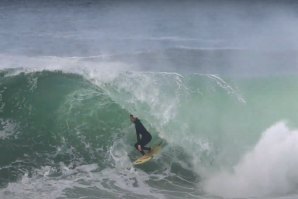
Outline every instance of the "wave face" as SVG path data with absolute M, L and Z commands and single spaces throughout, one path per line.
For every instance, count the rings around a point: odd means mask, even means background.
M 256 197 L 262 198 L 287 196 L 295 198 L 297 193 L 297 167 L 295 142 L 298 133 L 288 126 L 295 126 L 298 122 L 294 112 L 297 108 L 295 101 L 297 94 L 297 78 L 266 78 L 225 80 L 216 75 L 202 74 L 186 74 L 155 72 L 120 71 L 85 68 L 82 72 L 78 69 L 53 70 L 25 69 L 6 69 L 1 71 L 0 88 L 0 174 L 1 198 L 38 198 L 45 196 L 56 198 L 100 197 L 107 198 L 123 197 L 128 198 L 190 198 L 239 197 L 243 198 Z M 141 167 L 133 167 L 131 162 L 140 155 L 132 148 L 136 140 L 134 128 L 129 121 L 129 113 L 137 115 L 153 135 L 152 145 L 164 140 L 165 145 L 159 157 Z M 290 122 L 274 123 L 284 119 Z
M 13 175 L 16 180 L 19 175 L 25 172 L 32 172 L 32 169 L 38 168 L 43 165 L 49 165 L 54 166 L 61 161 L 66 164 L 81 162 L 81 160 L 86 163 L 101 161 L 99 163 L 104 164 L 105 156 L 105 152 L 113 140 L 113 136 L 117 134 L 124 125 L 120 118 L 126 116 L 127 112 L 122 109 L 99 90 L 83 79 L 79 76 L 62 74 L 63 73 L 39 72 L 38 73 L 24 74 L 8 77 L 4 77 L 1 81 L 1 141 L 2 173 L 2 185 L 5 185 Z

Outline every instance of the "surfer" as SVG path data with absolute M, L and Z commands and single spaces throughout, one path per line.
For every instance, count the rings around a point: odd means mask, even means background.
M 149 147 L 145 147 L 145 145 L 146 145 L 151 141 L 152 137 L 150 133 L 148 132 L 139 119 L 131 114 L 130 113 L 130 118 L 131 122 L 135 124 L 136 133 L 137 137 L 137 144 L 136 142 L 135 147 L 142 155 L 146 155 L 145 154 L 144 150 L 150 151 L 152 149 Z

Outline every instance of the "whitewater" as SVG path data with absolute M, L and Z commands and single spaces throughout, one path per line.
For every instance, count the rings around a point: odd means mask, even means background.
M 237 3 L 230 1 L 216 4 L 196 1 L 147 3 L 143 2 L 69 1 L 38 2 L 32 1 L 20 3 L 2 1 L 0 5 L 0 163 L 0 199 L 58 198 L 161 198 L 218 199 L 222 198 L 265 199 L 269 198 L 288 199 L 298 198 L 298 134 L 297 103 L 298 91 L 296 47 L 297 19 L 290 3 Z M 153 136 L 152 146 L 162 141 L 164 146 L 159 155 L 149 162 L 140 166 L 133 166 L 132 162 L 141 155 L 133 148 L 136 140 L 134 127 L 129 120 L 130 113 L 136 115 Z M 258 17 L 249 14 L 252 10 Z

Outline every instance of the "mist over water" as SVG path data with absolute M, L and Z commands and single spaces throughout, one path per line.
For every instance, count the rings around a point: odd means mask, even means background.
M 296 148 L 298 121 L 296 115 L 298 108 L 296 101 L 298 95 L 297 68 L 298 26 L 297 3 L 293 1 L 162 1 L 156 2 L 134 1 L 0 1 L 0 188 L 0 198 L 120 198 L 297 198 L 298 175 L 296 171 L 298 165 Z M 163 141 L 165 145 L 160 155 L 143 167 L 132 167 L 132 161 L 140 155 L 134 150 L 135 133 L 128 117 L 130 113 L 137 115 L 153 135 L 152 145 Z
M 297 131 L 288 129 L 285 123 L 279 122 L 265 131 L 260 140 L 252 151 L 245 155 L 241 161 L 235 166 L 233 174 L 224 172 L 215 175 L 215 177 L 211 177 L 207 182 L 207 190 L 208 190 L 219 195 L 223 195 L 229 197 L 258 196 L 275 195 L 282 195 L 286 193 L 297 194 L 297 173 L 295 168 L 294 168 L 297 162 L 296 157 L 292 155 L 297 153 L 296 140 L 297 142 Z M 229 191 L 234 188 L 233 192 Z
M 183 72 L 191 71 L 206 73 L 252 75 L 271 73 L 276 74 L 297 72 L 297 60 L 295 55 L 297 48 L 297 16 L 296 11 L 297 3 L 288 1 L 268 1 L 264 2 L 254 1 L 219 1 L 215 2 L 201 1 L 173 1 L 169 3 L 165 1 L 155 2 L 133 1 L 53 1 L 49 2 L 41 1 L 29 1 L 23 2 L 1 1 L 1 31 L 0 40 L 1 54 L 8 55 L 74 57 L 99 56 L 99 60 L 105 59 L 125 61 L 138 66 L 141 70 L 178 71 Z

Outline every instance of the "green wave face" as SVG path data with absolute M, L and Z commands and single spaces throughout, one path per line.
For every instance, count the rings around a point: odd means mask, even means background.
M 61 161 L 67 164 L 77 164 L 96 162 L 103 164 L 107 162 L 105 157 L 107 149 L 112 143 L 114 138 L 128 122 L 123 122 L 123 118 L 127 117 L 128 113 L 116 104 L 100 90 L 96 88 L 79 76 L 63 74 L 59 72 L 41 72 L 39 73 L 25 74 L 9 77 L 2 77 L 1 82 L 1 131 L 2 135 L 1 144 L 1 181 L 3 185 L 13 178 L 16 179 L 25 172 L 46 165 L 50 165 L 54 166 Z

